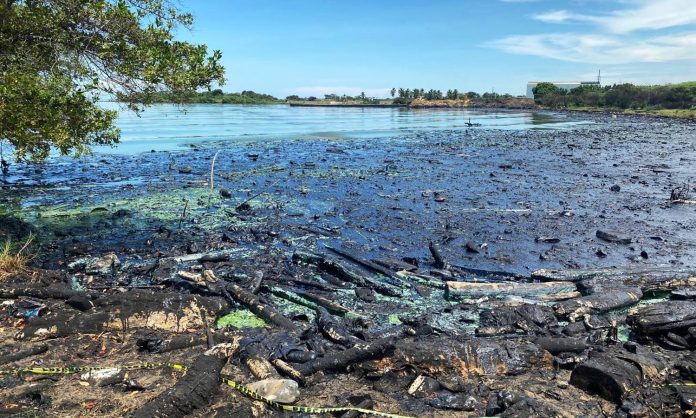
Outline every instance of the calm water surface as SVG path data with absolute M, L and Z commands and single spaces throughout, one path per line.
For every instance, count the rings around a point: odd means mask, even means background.
M 135 153 L 153 150 L 171 150 L 192 144 L 210 141 L 246 141 L 287 139 L 300 137 L 343 138 L 392 136 L 415 131 L 427 131 L 466 128 L 469 121 L 482 124 L 477 129 L 523 129 L 527 128 L 564 129 L 588 122 L 567 119 L 565 115 L 523 111 L 510 111 L 500 112 L 448 109 L 358 108 L 295 107 L 285 105 L 236 105 L 198 104 L 183 106 L 161 104 L 150 107 L 139 115 L 121 109 L 117 123 L 122 133 L 122 142 L 116 148 L 96 147 L 97 152 Z M 105 107 L 120 108 L 116 103 L 107 103 Z

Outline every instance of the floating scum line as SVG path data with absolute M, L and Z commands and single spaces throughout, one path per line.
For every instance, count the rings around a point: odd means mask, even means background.
M 314 414 L 321 414 L 339 412 L 347 412 L 352 411 L 387 418 L 415 418 L 415 417 L 386 413 L 372 410 L 354 407 L 317 407 L 286 405 L 266 398 L 244 385 L 229 378 L 223 376 L 220 381 L 252 399 L 262 402 L 275 409 L 291 412 L 296 412 Z M 57 367 L 37 367 L 23 368 L 0 370 L 0 376 L 26 373 L 37 374 L 71 374 L 113 369 L 132 370 L 151 370 L 163 368 L 170 368 L 177 371 L 185 371 L 189 368 L 185 365 L 177 363 L 140 363 L 131 365 L 99 366 L 79 366 Z

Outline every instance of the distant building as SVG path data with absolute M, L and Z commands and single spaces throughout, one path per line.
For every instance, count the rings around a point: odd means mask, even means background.
M 598 81 L 559 81 L 561 82 L 553 81 L 549 82 L 560 88 L 569 91 L 575 88 L 585 85 L 594 85 L 599 86 L 601 81 L 597 80 Z M 533 90 L 538 84 L 543 82 L 527 82 L 527 90 L 526 97 L 530 98 L 534 98 Z

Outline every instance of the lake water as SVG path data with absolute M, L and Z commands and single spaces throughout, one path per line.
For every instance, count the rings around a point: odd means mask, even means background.
M 486 111 L 451 109 L 358 108 L 296 107 L 285 105 L 236 105 L 198 104 L 183 106 L 160 104 L 149 107 L 139 115 L 126 110 L 120 110 L 117 125 L 122 131 L 122 142 L 116 148 L 96 147 L 95 152 L 112 152 L 129 154 L 153 150 L 173 150 L 191 144 L 212 141 L 239 141 L 272 140 L 304 137 L 341 138 L 393 136 L 415 131 L 428 131 L 466 128 L 469 121 L 481 124 L 477 129 L 564 129 L 588 122 L 568 119 L 565 115 L 542 112 L 518 111 Z M 106 103 L 105 107 L 120 108 L 116 103 Z

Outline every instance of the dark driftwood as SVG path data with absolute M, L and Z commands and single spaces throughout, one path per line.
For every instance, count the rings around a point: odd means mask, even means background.
M 31 356 L 44 353 L 48 350 L 48 346 L 44 344 L 40 344 L 28 348 L 11 353 L 0 355 L 0 365 L 2 365 L 20 360 Z
M 482 282 L 467 282 L 447 281 L 446 296 L 449 298 L 478 298 L 486 296 L 495 297 L 504 297 L 508 295 L 527 296 L 537 296 L 572 292 L 576 290 L 576 286 L 572 283 L 560 282 L 525 283 L 509 282 L 488 283 Z
M 408 262 L 398 259 L 390 257 L 381 257 L 373 259 L 374 262 L 385 267 L 398 272 L 401 271 L 415 272 L 418 268 L 417 266 Z
M 234 300 L 245 306 L 252 312 L 268 322 L 278 326 L 289 331 L 297 331 L 298 329 L 293 322 L 285 317 L 273 307 L 261 302 L 258 297 L 234 284 L 228 284 L 226 289 Z
M 385 355 L 388 351 L 392 349 L 397 339 L 396 337 L 387 337 L 371 342 L 359 345 L 340 352 L 334 352 L 326 354 L 325 356 L 303 364 L 296 365 L 295 368 L 301 375 L 306 376 L 320 371 L 329 370 L 333 370 L 343 368 L 352 363 Z
M 276 378 L 280 376 L 272 364 L 265 358 L 257 356 L 249 356 L 244 359 L 244 363 L 253 375 L 259 380 L 270 378 Z
M 0 287 L 0 298 L 7 299 L 12 299 L 20 297 L 27 297 L 43 299 L 69 299 L 75 296 L 83 296 L 88 293 L 75 291 L 65 284 L 55 284 L 50 286 L 40 285 L 6 286 Z M 89 294 L 97 295 L 95 293 L 89 292 Z
M 480 269 L 473 268 L 455 265 L 452 265 L 450 269 L 462 275 L 467 276 L 471 276 L 479 278 L 483 278 L 491 280 L 499 280 L 522 279 L 525 277 L 520 274 L 502 271 L 496 271 Z
M 605 354 L 599 354 L 576 366 L 571 375 L 570 382 L 573 385 L 590 393 L 595 393 L 604 398 L 615 403 L 620 404 L 627 394 L 637 388 L 641 386 L 641 370 L 633 363 Z
M 540 337 L 533 341 L 537 344 L 537 345 L 555 355 L 566 352 L 580 353 L 588 348 L 585 339 L 564 337 Z
M 296 294 L 297 294 L 323 307 L 334 314 L 343 315 L 351 311 L 349 309 L 321 295 L 316 294 L 312 293 L 306 291 L 294 290 Z
M 678 279 L 686 279 L 690 277 L 696 277 L 696 270 L 692 269 L 682 269 L 671 266 L 661 266 L 652 268 L 624 268 L 618 269 L 608 268 L 586 269 L 542 269 L 534 271 L 531 276 L 534 279 L 546 281 L 579 281 L 593 279 L 615 279 L 616 283 L 632 278 L 635 280 L 648 282 L 655 281 L 666 281 L 671 278 Z
M 393 354 L 389 357 L 390 363 L 398 367 L 402 365 L 428 371 L 428 375 L 435 378 L 458 376 L 465 380 L 473 379 L 478 376 L 517 375 L 533 370 L 551 369 L 553 362 L 553 357 L 547 352 L 536 345 L 519 339 L 509 340 L 494 340 L 483 338 L 478 338 L 460 341 L 444 340 L 435 335 L 422 337 L 416 342 L 404 339 L 398 340 Z
M 627 321 L 636 333 L 644 335 L 650 335 L 671 332 L 688 329 L 690 327 L 696 326 L 696 303 L 692 301 L 669 301 L 643 307 L 632 313 L 628 316 Z
M 93 301 L 97 312 L 89 311 L 65 310 L 28 320 L 25 328 L 16 335 L 16 339 L 42 339 L 62 337 L 78 333 L 87 334 L 98 334 L 102 332 L 141 329 L 155 329 L 174 332 L 180 332 L 192 328 L 201 328 L 205 326 L 200 313 L 210 318 L 216 317 L 227 305 L 223 298 L 215 297 L 202 297 L 195 295 L 171 292 L 157 292 L 138 290 L 101 297 Z
M 167 417 L 181 417 L 188 416 L 197 409 L 204 407 L 210 404 L 219 392 L 220 384 L 220 373 L 228 358 L 221 354 L 203 354 L 196 359 L 183 376 L 175 385 L 144 405 L 132 415 L 136 418 Z
M 2 400 L 5 402 L 26 402 L 26 398 L 35 395 L 42 395 L 56 385 L 54 380 L 47 379 L 36 382 L 31 382 L 23 385 L 8 389 L 3 389 L 2 394 Z M 19 410 L 13 408 L 10 413 L 12 414 L 2 415 L 3 417 L 10 416 L 22 416 L 18 414 Z M 35 414 L 36 412 L 33 408 L 29 411 Z
M 534 304 L 523 304 L 515 306 L 502 306 L 490 309 L 485 309 L 480 313 L 479 318 L 480 331 L 481 335 L 496 335 L 496 333 L 506 333 L 510 330 L 515 330 L 519 329 L 527 333 L 546 333 L 546 328 L 557 325 L 557 321 L 550 307 Z
M 556 315 L 563 317 L 567 317 L 574 319 L 585 314 L 590 314 L 601 313 L 635 304 L 642 298 L 642 291 L 638 288 L 623 288 L 603 293 L 599 293 L 579 298 L 556 303 L 553 307 Z
M 316 311 L 316 320 L 317 326 L 320 332 L 329 339 L 340 344 L 350 347 L 360 340 L 349 334 L 347 330 L 336 323 L 333 318 L 325 308 L 319 307 Z
M 657 272 L 657 273 L 607 277 L 597 277 L 580 281 L 578 285 L 579 290 L 586 294 L 599 293 L 619 287 L 640 287 L 644 293 L 659 292 L 663 292 L 684 287 L 696 286 L 696 276 L 687 272 L 683 273 L 671 273 Z
M 308 263 L 313 264 L 330 274 L 335 276 L 342 280 L 352 283 L 360 287 L 368 287 L 382 294 L 389 296 L 398 297 L 402 296 L 400 290 L 394 286 L 371 279 L 347 267 L 339 262 L 323 256 L 306 252 L 296 251 L 293 255 L 293 259 Z
M 401 280 L 396 277 L 393 271 L 378 264 L 355 255 L 344 250 L 339 249 L 328 246 L 326 248 L 335 253 L 344 257 L 349 260 L 354 262 L 368 269 L 378 273 L 382 274 L 395 280 L 396 281 L 395 285 L 402 285 Z
M 600 230 L 596 230 L 596 237 L 604 241 L 611 243 L 615 243 L 625 245 L 631 244 L 632 239 L 627 237 L 621 236 L 615 233 Z
M 164 339 L 157 337 L 141 337 L 136 340 L 136 344 L 141 351 L 145 351 L 149 353 L 162 353 L 203 345 L 207 342 L 207 336 L 200 334 L 190 334 L 186 335 L 178 335 L 168 339 Z
M 445 260 L 441 253 L 439 246 L 437 243 L 431 241 L 429 245 L 429 249 L 432 256 L 435 261 L 434 266 L 439 269 L 448 269 L 448 264 Z

